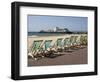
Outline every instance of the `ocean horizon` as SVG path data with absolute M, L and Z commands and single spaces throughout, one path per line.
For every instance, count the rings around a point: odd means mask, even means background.
M 54 35 L 52 36 L 57 35 L 70 34 L 77 34 L 88 33 L 86 32 L 68 32 L 70 33 L 62 32 L 28 32 L 28 36 L 34 36 L 32 35 L 41 36 L 49 36 Z

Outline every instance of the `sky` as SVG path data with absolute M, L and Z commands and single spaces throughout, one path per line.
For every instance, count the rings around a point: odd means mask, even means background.
M 88 18 L 86 17 L 82 17 L 68 16 L 54 16 L 40 15 L 28 15 L 27 19 L 28 23 L 27 21 L 28 25 L 28 32 L 40 32 L 38 31 L 43 30 L 54 29 L 56 27 L 62 28 L 66 28 L 70 30 L 71 31 L 83 31 L 81 32 L 85 31 L 86 33 L 88 26 Z

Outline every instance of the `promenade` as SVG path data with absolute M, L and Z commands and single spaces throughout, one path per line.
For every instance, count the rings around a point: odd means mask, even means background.
M 30 59 L 32 58 L 28 59 L 28 66 L 44 66 L 57 65 L 74 65 L 85 64 L 89 63 L 88 62 L 87 58 L 88 59 L 87 55 L 88 56 L 87 52 L 87 48 L 83 48 L 83 49 L 74 50 L 73 52 L 66 52 L 66 54 L 52 58 L 46 58 L 46 57 L 36 61 L 37 60 Z

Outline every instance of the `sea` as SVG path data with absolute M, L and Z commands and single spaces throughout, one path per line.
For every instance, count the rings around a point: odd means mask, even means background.
M 69 34 L 71 33 L 65 33 L 61 32 L 63 33 L 55 32 L 57 33 L 53 32 L 28 32 L 28 36 L 51 36 L 60 35 Z

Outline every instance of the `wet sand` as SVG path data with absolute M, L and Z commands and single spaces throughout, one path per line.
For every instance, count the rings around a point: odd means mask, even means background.
M 66 54 L 64 55 L 58 56 L 54 58 L 43 58 L 39 60 L 28 59 L 28 66 L 45 66 L 58 65 L 70 65 L 83 64 L 87 64 L 88 63 L 87 58 L 88 60 L 87 56 L 88 58 L 87 52 L 87 48 L 83 48 L 83 49 L 74 50 L 73 52 L 66 52 Z

